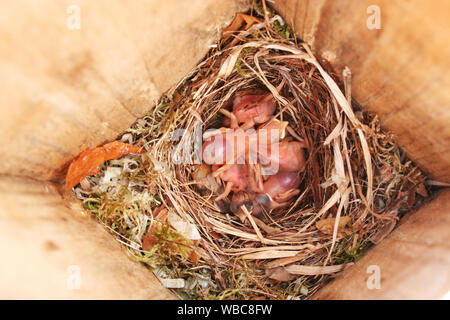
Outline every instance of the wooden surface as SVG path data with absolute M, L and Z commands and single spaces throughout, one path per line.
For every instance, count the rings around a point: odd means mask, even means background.
M 401 1 L 383 0 L 275 0 L 275 6 L 288 23 L 294 26 L 298 36 L 308 42 L 318 56 L 327 60 L 333 65 L 337 73 L 341 74 L 345 66 L 350 67 L 353 75 L 353 96 L 366 108 L 373 111 L 381 117 L 383 125 L 396 134 L 397 141 L 414 161 L 434 179 L 450 182 L 450 20 L 448 16 L 450 9 L 450 2 L 445 0 L 424 1 L 420 0 Z M 377 4 L 381 14 L 381 29 L 367 29 L 367 21 L 374 13 L 367 13 L 367 7 Z
M 81 208 L 79 201 L 63 201 L 53 183 L 39 182 L 27 179 L 1 177 L 0 182 L 0 280 L 0 299 L 174 299 L 171 293 L 163 287 L 152 273 L 126 255 L 125 249 L 103 227 Z M 80 277 L 79 288 L 74 277 L 79 272 Z
M 450 190 L 444 190 L 434 200 L 421 208 L 416 212 L 410 214 L 402 220 L 401 225 L 390 235 L 370 251 L 355 265 L 346 270 L 339 276 L 315 295 L 314 299 L 442 299 L 450 290 Z M 369 277 L 373 277 L 375 273 L 369 266 L 375 266 L 379 267 L 381 278 L 380 289 L 368 289 L 367 282 Z
M 150 108 L 158 97 L 183 77 L 199 61 L 218 35 L 218 28 L 229 22 L 240 5 L 238 1 L 194 0 L 144 1 L 126 2 L 109 0 L 87 1 L 28 1 L 26 7 L 14 0 L 6 0 L 0 13 L 0 91 L 2 98 L 0 124 L 0 251 L 0 298 L 171 298 L 167 291 L 162 288 L 152 274 L 126 256 L 123 248 L 96 222 L 84 214 L 76 201 L 62 201 L 54 184 L 4 176 L 8 175 L 30 177 L 40 180 L 58 180 L 65 165 L 83 149 L 113 139 Z M 353 93 L 358 101 L 381 116 L 384 125 L 396 133 L 398 142 L 418 164 L 434 178 L 450 182 L 450 95 L 448 14 L 450 5 L 447 1 L 376 1 L 381 10 L 381 30 L 366 29 L 367 9 L 372 0 L 277 0 L 275 5 L 319 56 L 326 58 L 340 73 L 345 65 L 353 70 Z M 315 298 L 439 298 L 449 286 L 449 215 L 450 192 L 446 191 L 414 215 L 340 278 L 319 293 Z M 367 265 L 380 265 L 382 277 L 381 290 L 367 290 Z M 68 6 L 75 2 L 81 8 L 81 29 L 69 30 L 66 26 Z M 79 266 L 81 278 L 80 289 L 70 290 L 67 286 L 70 266 Z
M 227 1 L 209 0 L 156 0 L 134 1 L 100 0 L 55 1 L 51 0 L 29 1 L 4 0 L 0 14 L 0 93 L 1 99 L 0 134 L 0 174 L 27 176 L 42 180 L 59 179 L 61 171 L 73 157 L 86 148 L 114 139 L 154 105 L 159 96 L 178 82 L 200 61 L 210 46 L 219 35 L 219 28 L 229 23 L 238 9 L 243 7 L 240 0 Z M 73 4 L 78 5 L 80 12 L 80 29 L 69 29 L 66 22 L 73 22 L 73 11 L 66 12 Z
M 77 201 L 62 200 L 53 183 L 7 177 L 14 176 L 28 177 L 38 180 L 61 180 L 61 172 L 71 159 L 83 150 L 114 139 L 138 118 L 150 110 L 159 96 L 177 83 L 199 62 L 220 34 L 220 28 L 231 21 L 235 13 L 246 5 L 240 0 L 227 1 L 211 0 L 146 0 L 138 1 L 98 0 L 54 1 L 50 0 L 26 1 L 4 0 L 0 14 L 0 92 L 2 98 L 0 122 L 0 252 L 0 298 L 117 299 L 168 299 L 172 298 L 151 273 L 138 263 L 127 257 L 124 250 L 101 225 L 84 214 Z M 81 289 L 69 290 L 67 286 L 72 266 L 79 267 L 81 278 Z M 66 22 L 75 22 L 72 4 L 80 8 L 80 29 L 69 29 Z
M 352 91 L 354 98 L 366 108 L 379 115 L 384 127 L 394 132 L 398 143 L 417 164 L 434 179 L 450 182 L 450 53 L 450 21 L 448 17 L 450 2 L 442 0 L 437 1 L 343 0 L 275 0 L 275 6 L 288 23 L 294 27 L 299 37 L 307 41 L 318 57 L 331 63 L 337 73 L 342 74 L 343 67 L 348 66 L 353 74 Z M 440 299 L 450 290 L 450 191 L 446 190 L 419 211 L 410 215 L 408 220 L 373 249 L 359 262 L 319 292 L 314 299 Z M 367 14 L 367 8 L 374 4 L 379 5 L 381 16 L 381 29 L 368 29 L 366 23 L 371 14 Z M 379 266 L 381 274 L 381 289 L 368 290 L 367 281 L 372 274 L 370 266 Z

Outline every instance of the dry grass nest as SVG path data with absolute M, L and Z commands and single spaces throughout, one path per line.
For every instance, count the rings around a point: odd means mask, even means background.
M 377 118 L 359 108 L 351 98 L 350 70 L 344 70 L 342 86 L 333 71 L 321 65 L 306 45 L 291 37 L 292 33 L 277 15 L 270 14 L 243 30 L 225 35 L 192 72 L 161 99 L 148 115 L 138 121 L 121 137 L 122 141 L 143 146 L 146 152 L 106 162 L 98 175 L 87 177 L 91 188 L 76 187 L 75 191 L 89 209 L 127 246 L 134 257 L 150 266 L 168 287 L 174 287 L 179 297 L 211 299 L 238 298 L 242 299 L 257 298 L 282 299 L 296 297 L 307 298 L 337 273 L 358 259 L 371 244 L 377 243 L 393 229 L 401 215 L 415 205 L 417 199 L 427 195 L 423 184 L 424 176 L 394 143 L 391 135 L 383 132 Z M 306 168 L 301 174 L 300 192 L 286 208 L 256 216 L 246 209 L 244 222 L 229 211 L 229 200 L 215 202 L 218 193 L 205 187 L 204 176 L 198 175 L 198 155 L 193 148 L 195 136 L 209 128 L 221 128 L 224 117 L 220 110 L 230 108 L 230 102 L 238 92 L 261 88 L 271 93 L 276 102 L 275 119 L 289 122 L 290 134 L 306 141 Z M 172 226 L 178 222 L 185 227 L 185 232 Z

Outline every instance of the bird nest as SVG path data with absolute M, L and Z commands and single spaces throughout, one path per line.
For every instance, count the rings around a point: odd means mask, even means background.
M 394 227 L 400 216 L 411 208 L 421 196 L 426 197 L 422 174 L 394 143 L 391 135 L 381 131 L 378 118 L 359 108 L 351 98 L 350 70 L 344 69 L 342 86 L 334 73 L 319 62 L 305 43 L 297 41 L 279 16 L 269 13 L 259 16 L 256 11 L 251 15 L 238 14 L 217 45 L 211 48 L 205 59 L 184 79 L 161 99 L 148 115 L 138 121 L 121 136 L 121 140 L 141 147 L 145 151 L 105 162 L 98 174 L 87 177 L 82 185 L 73 189 L 86 205 L 127 246 L 134 257 L 150 266 L 167 287 L 175 288 L 180 297 L 201 298 L 258 298 L 281 299 L 310 296 L 329 279 L 361 257 L 365 250 L 385 237 Z M 204 164 L 202 140 L 224 132 L 243 132 L 248 137 L 270 123 L 283 124 L 281 134 L 276 136 L 277 141 L 301 143 L 302 168 L 296 171 L 297 182 L 285 199 L 279 202 L 274 195 L 264 197 L 264 185 L 271 176 L 261 171 L 261 163 L 257 161 L 251 164 L 245 156 L 241 165 L 250 169 L 244 174 L 247 180 L 251 174 L 259 186 L 227 189 L 227 183 L 217 171 L 221 166 Z M 272 100 L 275 110 L 261 123 L 235 122 L 236 98 L 254 94 Z M 235 202 L 237 194 L 248 196 L 249 201 Z

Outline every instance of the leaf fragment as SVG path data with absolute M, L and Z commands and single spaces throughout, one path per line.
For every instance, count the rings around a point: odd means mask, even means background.
M 271 279 L 276 280 L 281 282 L 285 282 L 293 280 L 295 276 L 289 272 L 283 267 L 276 267 L 278 268 L 266 269 L 265 272 L 266 276 Z
M 224 42 L 225 41 L 231 37 L 233 32 L 235 32 L 241 30 L 247 30 L 252 26 L 255 24 L 263 22 L 262 21 L 262 20 L 256 17 L 242 13 L 236 13 L 236 15 L 233 20 L 228 27 L 224 28 L 222 33 L 223 37 Z
M 141 148 L 118 141 L 114 141 L 103 146 L 94 148 L 95 149 L 88 148 L 81 153 L 70 165 L 66 177 L 66 181 L 65 190 L 66 192 L 71 189 L 87 176 L 96 174 L 100 171 L 99 166 L 106 161 L 116 159 L 124 155 L 131 153 L 140 153 L 144 152 Z
M 325 218 L 327 219 L 322 219 L 316 222 L 316 228 L 320 231 L 325 234 L 333 234 L 333 230 L 336 220 L 336 218 Z M 348 216 L 341 216 L 339 220 L 339 224 L 337 228 L 342 229 L 350 222 L 351 218 Z

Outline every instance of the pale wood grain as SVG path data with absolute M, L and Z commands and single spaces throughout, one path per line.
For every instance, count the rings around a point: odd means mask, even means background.
M 9 0 L 3 1 L 0 16 L 0 92 L 2 98 L 0 122 L 0 156 L 2 160 L 0 174 L 20 175 L 44 180 L 61 178 L 61 172 L 71 159 L 87 147 L 92 147 L 115 138 L 152 107 L 159 97 L 181 79 L 196 65 L 219 36 L 219 29 L 231 20 L 234 14 L 243 4 L 239 1 L 195 0 L 191 1 L 177 0 L 162 1 L 152 0 L 126 2 L 114 0 L 76 1 L 80 8 L 81 26 L 80 30 L 69 30 L 66 26 L 67 15 L 66 10 L 73 2 L 47 0 L 22 2 Z
M 0 94 L 2 98 L 0 120 L 0 252 L 0 298 L 43 299 L 169 299 L 174 298 L 159 282 L 152 273 L 126 255 L 125 249 L 98 223 L 85 213 L 76 199 L 62 199 L 60 195 L 61 185 L 22 178 L 12 178 L 5 175 L 28 177 L 39 180 L 61 180 L 64 168 L 80 151 L 114 139 L 138 118 L 150 110 L 159 97 L 187 74 L 200 60 L 220 35 L 220 29 L 232 19 L 236 11 L 249 5 L 241 0 L 226 1 L 206 0 L 131 1 L 105 0 L 54 1 L 48 0 L 21 2 L 7 0 L 2 3 L 0 19 Z M 66 27 L 67 9 L 73 3 L 81 8 L 81 29 L 71 31 Z M 74 290 L 67 289 L 68 268 L 72 265 L 80 266 L 82 288 Z
M 444 0 L 434 1 L 396 1 L 382 0 L 374 2 L 369 0 L 354 1 L 350 0 L 276 0 L 275 6 L 288 22 L 294 26 L 299 36 L 309 43 L 316 54 L 330 62 L 340 75 L 344 67 L 349 66 L 353 74 L 353 95 L 362 105 L 380 116 L 383 126 L 395 133 L 397 142 L 404 148 L 411 159 L 415 162 L 434 179 L 450 182 L 450 89 L 450 46 L 450 21 L 448 17 L 450 3 Z M 369 5 L 377 4 L 381 11 L 381 29 L 370 30 L 365 26 L 369 15 L 366 11 Z
M 0 250 L 2 254 L 0 260 L 0 299 L 174 299 L 173 295 L 161 285 L 154 275 L 142 265 L 132 260 L 127 254 L 124 247 L 117 242 L 103 227 L 81 208 L 80 202 L 75 199 L 63 200 L 59 194 L 58 186 L 48 182 L 40 182 L 28 179 L 0 177 Z M 70 290 L 67 284 L 70 274 L 70 266 L 78 266 L 81 278 L 80 289 Z
M 313 299 L 441 299 L 450 289 L 450 190 L 444 190 L 435 199 L 404 219 L 399 227 L 390 235 L 379 244 L 368 252 L 358 263 L 349 268 L 315 295 Z M 367 280 L 373 273 L 368 266 L 379 266 L 381 278 L 381 289 L 368 289 Z

